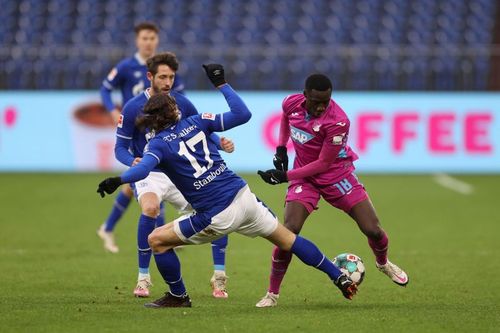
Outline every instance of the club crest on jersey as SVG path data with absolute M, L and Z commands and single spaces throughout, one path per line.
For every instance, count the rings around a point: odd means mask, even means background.
M 320 128 L 322 124 L 321 124 L 318 123 L 314 124 L 313 128 L 312 128 L 314 132 L 319 132 Z
M 302 192 L 302 185 L 300 185 L 296 187 L 294 191 L 296 194 L 297 192 L 297 194 Z
M 117 125 L 118 128 L 122 128 L 123 126 L 123 121 L 124 117 L 123 114 L 120 114 Z
M 341 145 L 343 143 L 344 135 L 346 134 L 340 134 L 342 135 L 333 136 L 333 137 L 332 141 L 334 145 Z
M 296 143 L 304 144 L 314 138 L 314 135 L 312 135 L 306 132 L 296 128 L 292 126 L 290 126 L 291 132 L 291 137 L 293 141 L 298 142 Z
M 202 119 L 208 119 L 214 121 L 216 116 L 215 114 L 209 113 L 203 113 L 202 115 Z

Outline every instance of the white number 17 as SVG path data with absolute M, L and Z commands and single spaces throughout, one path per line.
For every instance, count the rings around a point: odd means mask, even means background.
M 195 178 L 198 178 L 204 173 L 212 167 L 214 162 L 210 157 L 210 152 L 208 148 L 206 137 L 204 132 L 200 132 L 185 142 L 180 141 L 178 154 L 187 158 L 191 164 L 195 171 L 193 174 Z M 206 166 L 201 166 L 193 155 L 188 151 L 187 146 L 193 152 L 197 151 L 196 150 L 195 146 L 200 142 L 202 142 L 203 150 L 205 154 L 205 159 L 209 164 Z

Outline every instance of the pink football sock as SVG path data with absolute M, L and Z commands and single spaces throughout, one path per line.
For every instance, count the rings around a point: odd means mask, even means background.
M 371 248 L 376 258 L 377 263 L 381 265 L 386 264 L 387 262 L 387 257 L 388 245 L 389 241 L 387 236 L 385 232 L 384 232 L 382 237 L 378 240 L 370 239 L 369 237 L 368 241 L 369 245 Z
M 272 265 L 271 270 L 269 291 L 275 294 L 279 294 L 280 286 L 285 275 L 289 264 L 292 258 L 292 252 L 289 252 L 281 250 L 277 247 L 274 247 L 272 255 Z

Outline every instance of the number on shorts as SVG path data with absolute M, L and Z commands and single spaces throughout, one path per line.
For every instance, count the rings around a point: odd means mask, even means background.
M 199 177 L 213 166 L 214 161 L 210 157 L 210 153 L 207 142 L 204 132 L 199 132 L 191 138 L 184 143 L 183 141 L 180 141 L 180 147 L 178 153 L 179 155 L 184 156 L 188 159 L 195 171 L 192 175 L 196 178 L 200 178 Z M 200 142 L 202 142 L 203 150 L 205 154 L 205 159 L 209 164 L 206 166 L 201 166 L 196 159 L 189 151 L 194 152 L 196 151 L 195 145 L 196 145 Z
M 346 178 L 335 184 L 333 185 L 344 195 L 352 189 L 353 187 L 352 185 L 347 178 Z

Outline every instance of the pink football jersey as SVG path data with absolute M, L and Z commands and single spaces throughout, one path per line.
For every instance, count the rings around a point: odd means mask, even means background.
M 331 100 L 326 110 L 321 116 L 316 118 L 309 116 L 305 107 L 305 96 L 302 94 L 293 94 L 284 99 L 282 106 L 284 114 L 288 119 L 290 130 L 290 135 L 292 139 L 296 155 L 294 163 L 294 170 L 317 160 L 324 145 L 330 145 L 339 146 L 340 150 L 337 157 L 327 171 L 307 178 L 319 185 L 330 185 L 340 178 L 353 171 L 353 162 L 359 157 L 347 144 L 350 122 L 347 116 L 338 104 Z

